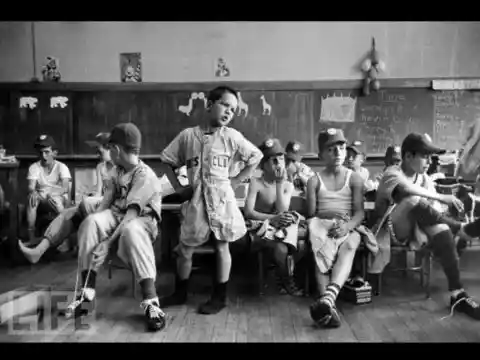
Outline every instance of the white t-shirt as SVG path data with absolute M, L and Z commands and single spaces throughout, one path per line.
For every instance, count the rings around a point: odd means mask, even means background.
M 45 170 L 42 166 L 40 160 L 34 163 L 30 166 L 28 171 L 27 180 L 36 180 L 36 188 L 39 193 L 43 195 L 50 193 L 63 193 L 62 182 L 65 179 L 71 179 L 71 175 L 69 170 L 67 166 L 61 162 L 55 160 L 52 170 L 48 175 Z

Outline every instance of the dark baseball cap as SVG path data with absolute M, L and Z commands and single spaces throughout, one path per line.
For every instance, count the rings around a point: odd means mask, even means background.
M 96 147 L 103 146 L 107 144 L 108 144 L 110 137 L 110 133 L 106 132 L 101 132 L 95 136 L 95 140 L 88 140 L 87 139 L 86 144 L 92 147 Z
M 334 128 L 328 128 L 330 129 L 323 130 L 319 133 L 318 138 L 318 147 L 321 152 L 324 148 L 325 148 L 335 144 L 343 144 L 347 142 L 344 135 L 343 130 Z
M 363 142 L 361 141 L 358 140 L 354 141 L 350 144 L 347 146 L 347 150 L 351 150 L 355 152 L 358 156 L 358 154 L 362 154 L 365 152 L 362 150 Z
M 281 155 L 285 154 L 285 150 L 281 144 L 280 140 L 275 138 L 270 138 L 268 139 L 267 139 L 259 145 L 259 149 L 262 151 L 263 155 L 263 159 L 266 160 L 272 156 Z
M 433 144 L 431 139 L 429 135 L 425 134 L 415 133 L 409 133 L 403 141 L 401 148 L 402 152 L 412 152 L 426 154 L 445 154 L 446 150 L 438 147 Z
M 287 159 L 290 159 L 294 161 L 300 162 L 302 158 L 301 154 L 300 153 L 301 148 L 301 144 L 295 141 L 290 141 L 286 146 L 285 151 L 286 155 L 285 155 Z
M 53 149 L 56 147 L 56 144 L 52 136 L 45 134 L 41 134 L 43 135 L 38 136 L 36 140 L 35 139 L 34 147 L 37 149 L 45 148 L 50 147 Z
M 140 150 L 142 137 L 140 131 L 136 125 L 132 123 L 120 123 L 115 126 L 112 130 L 108 142 L 126 147 L 132 149 Z
M 390 145 L 386 150 L 385 156 L 385 160 L 388 161 L 392 160 L 401 161 L 401 150 L 400 146 L 396 145 Z

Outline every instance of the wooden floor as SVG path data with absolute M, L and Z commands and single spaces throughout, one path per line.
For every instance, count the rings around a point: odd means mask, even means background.
M 10 335 L 7 326 L 0 326 L 0 342 L 255 342 L 480 342 L 480 321 L 474 321 L 459 313 L 441 321 L 441 317 L 448 316 L 446 280 L 436 263 L 433 279 L 432 298 L 427 300 L 419 285 L 418 279 L 410 276 L 406 279 L 392 273 L 385 276 L 385 283 L 382 296 L 374 298 L 373 304 L 358 306 L 338 302 L 343 324 L 339 329 L 329 330 L 313 328 L 308 309 L 311 299 L 276 295 L 272 284 L 264 297 L 257 297 L 254 292 L 255 283 L 235 273 L 229 296 L 229 307 L 217 315 L 205 316 L 196 314 L 196 307 L 208 297 L 210 283 L 205 275 L 198 275 L 193 278 L 195 282 L 188 305 L 168 310 L 169 321 L 166 330 L 156 333 L 145 332 L 143 317 L 138 300 L 133 299 L 131 293 L 130 272 L 114 271 L 113 280 L 108 280 L 106 270 L 101 272 L 97 281 L 98 301 L 90 329 L 74 331 L 72 322 L 59 318 L 59 330 L 43 335 Z M 1 270 L 0 279 L 0 293 L 31 284 L 50 284 L 61 290 L 74 289 L 76 261 L 70 257 L 46 264 Z M 462 257 L 462 274 L 465 286 L 471 295 L 480 300 L 480 281 L 479 276 L 480 250 L 471 250 Z M 171 290 L 172 274 L 165 274 L 157 280 L 162 293 Z

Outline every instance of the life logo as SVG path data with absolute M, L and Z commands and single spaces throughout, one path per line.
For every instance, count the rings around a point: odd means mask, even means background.
M 89 314 L 87 317 L 82 317 L 67 319 L 63 315 L 68 305 L 73 299 L 74 294 L 72 290 L 55 290 L 48 288 L 40 289 L 26 288 L 22 288 L 0 295 L 0 323 L 8 325 L 8 335 L 54 335 L 68 334 L 69 330 L 74 331 L 80 329 L 87 330 L 91 327 L 89 325 L 96 316 L 94 306 L 84 305 Z

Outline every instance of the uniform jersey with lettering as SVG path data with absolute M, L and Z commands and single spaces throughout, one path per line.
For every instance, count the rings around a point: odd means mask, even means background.
M 111 193 L 111 201 L 110 208 L 115 212 L 119 214 L 125 214 L 128 208 L 133 205 L 137 206 L 139 210 L 139 217 L 150 213 L 159 219 L 161 218 L 161 184 L 155 172 L 146 164 L 139 160 L 137 166 L 133 169 L 127 172 L 122 167 L 116 166 L 115 171 L 111 179 L 107 192 Z
M 260 150 L 235 129 L 227 127 L 223 127 L 211 134 L 207 134 L 198 126 L 185 129 L 162 151 L 161 160 L 175 167 L 186 165 L 189 182 L 193 189 L 193 195 L 190 201 L 185 203 L 182 210 L 183 220 L 181 228 L 180 241 L 186 246 L 198 246 L 207 241 L 211 231 L 219 241 L 234 241 L 244 236 L 246 232 L 245 222 L 236 202 L 235 194 L 230 182 L 230 172 L 234 161 L 242 161 L 247 165 L 254 165 L 259 163 L 263 155 Z

